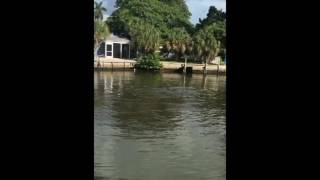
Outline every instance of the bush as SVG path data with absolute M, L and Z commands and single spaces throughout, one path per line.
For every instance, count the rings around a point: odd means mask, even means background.
M 152 70 L 158 70 L 162 68 L 164 66 L 160 63 L 161 57 L 157 54 L 146 54 L 148 55 L 143 55 L 138 58 L 137 59 L 137 63 L 135 64 L 135 68 L 139 69 Z

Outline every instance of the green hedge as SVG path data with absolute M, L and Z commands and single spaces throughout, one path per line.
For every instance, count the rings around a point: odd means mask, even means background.
M 143 55 L 138 58 L 137 59 L 137 63 L 135 64 L 135 68 L 139 69 L 150 70 L 158 70 L 162 68 L 164 66 L 160 63 L 161 57 L 157 54 L 146 54 L 148 55 Z

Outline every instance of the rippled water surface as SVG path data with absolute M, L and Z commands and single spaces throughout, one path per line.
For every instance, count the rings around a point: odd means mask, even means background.
M 184 76 L 179 74 L 163 74 L 120 72 L 95 72 L 94 79 L 94 89 L 95 105 L 94 120 L 95 134 L 94 139 L 95 147 L 94 162 L 95 179 L 106 180 L 207 180 L 225 180 L 225 158 L 225 77 L 208 75 L 206 78 L 201 75 Z

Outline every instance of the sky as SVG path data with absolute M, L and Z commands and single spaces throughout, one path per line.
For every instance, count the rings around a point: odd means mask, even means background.
M 190 21 L 194 24 L 198 23 L 200 17 L 201 19 L 205 18 L 208 12 L 210 6 L 214 6 L 218 9 L 223 9 L 221 10 L 226 11 L 226 0 L 186 0 L 189 10 L 192 14 Z M 106 16 L 106 17 L 110 15 L 115 9 L 114 7 L 115 1 L 116 0 L 102 0 L 104 5 L 107 9 L 108 10 Z

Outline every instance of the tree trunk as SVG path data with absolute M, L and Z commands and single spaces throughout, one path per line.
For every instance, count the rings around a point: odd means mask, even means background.
M 101 67 L 100 58 L 99 60 L 98 51 L 100 46 L 100 42 L 99 44 L 97 40 L 96 43 L 97 41 L 95 49 L 94 52 L 95 50 L 94 55 L 96 57 L 93 57 L 97 59 L 97 66 L 98 68 Z
M 187 58 L 185 57 L 184 67 L 183 71 L 186 75 L 186 70 L 187 62 Z
M 96 39 L 95 47 L 94 51 L 94 55 L 95 57 L 93 58 L 97 58 L 98 56 L 98 52 L 100 45 L 99 47 L 100 44 L 98 40 Z
M 215 63 L 215 60 L 217 65 L 217 72 L 216 72 L 218 76 L 219 74 L 219 66 L 220 60 L 218 58 L 217 62 L 216 60 L 216 56 L 214 54 L 213 60 Z
M 98 49 L 100 48 L 96 48 L 94 51 L 94 55 L 96 59 L 98 56 L 97 52 L 98 54 Z
M 205 61 L 205 64 L 203 73 L 206 75 L 207 73 L 207 58 Z
M 217 68 L 217 75 L 219 75 L 219 71 L 220 63 L 220 58 L 218 59 Z

